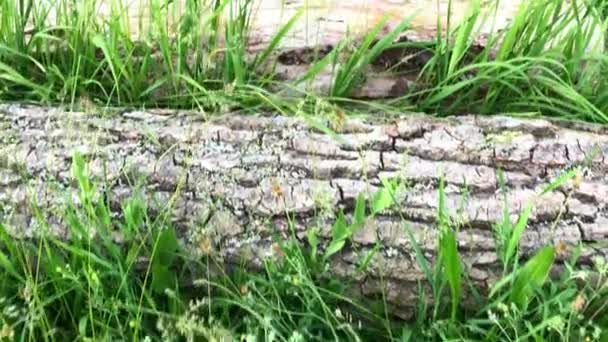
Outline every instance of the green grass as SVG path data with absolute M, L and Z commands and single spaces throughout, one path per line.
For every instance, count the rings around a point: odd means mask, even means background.
M 451 30 L 452 34 L 437 37 L 433 58 L 425 67 L 421 75 L 427 87 L 423 87 L 419 96 L 421 100 L 420 107 L 426 111 L 435 111 L 445 114 L 455 114 L 465 112 L 492 114 L 500 111 L 516 113 L 538 112 L 544 115 L 567 119 L 606 123 L 608 84 L 603 76 L 608 65 L 608 56 L 604 50 L 605 44 L 606 20 L 602 13 L 606 9 L 603 1 L 572 1 L 568 8 L 563 1 L 539 0 L 523 2 L 516 16 L 503 32 L 491 34 L 485 47 L 475 55 L 465 58 L 472 44 L 470 37 L 480 22 L 493 19 L 482 15 L 478 0 L 474 2 L 468 17 L 461 25 Z
M 258 71 L 268 60 L 271 51 L 289 31 L 292 20 L 272 39 L 268 49 L 260 52 L 253 61 L 247 60 L 245 52 L 252 4 L 251 0 L 235 1 L 189 1 L 174 28 L 166 24 L 176 17 L 167 1 L 151 0 L 145 2 L 149 8 L 149 16 L 140 20 L 148 22 L 138 38 L 131 33 L 134 29 L 122 1 L 111 1 L 110 15 L 102 19 L 95 12 L 101 2 L 96 0 L 73 1 L 63 0 L 44 2 L 29 0 L 4 1 L 0 10 L 0 77 L 3 81 L 0 96 L 3 100 L 28 100 L 46 103 L 63 103 L 78 104 L 81 99 L 101 105 L 130 106 L 144 105 L 183 108 L 196 108 L 213 112 L 224 111 L 235 106 L 251 106 L 263 103 L 264 91 L 260 88 L 269 81 L 267 74 Z
M 137 25 L 127 18 L 138 16 L 128 12 L 122 0 L 112 0 L 108 17 L 98 17 L 96 10 L 101 0 L 68 1 L 7 0 L 3 2 L 0 11 L 0 99 L 79 105 L 92 102 L 98 105 L 194 108 L 210 113 L 225 112 L 232 108 L 255 110 L 263 107 L 293 113 L 298 101 L 269 89 L 289 88 L 315 77 L 322 71 L 332 69 L 333 76 L 327 94 L 315 94 L 347 108 L 348 99 L 356 88 L 363 83 L 370 64 L 386 49 L 414 47 L 432 52 L 433 57 L 419 72 L 416 89 L 407 89 L 399 100 L 384 103 L 393 113 L 411 109 L 444 115 L 472 112 L 485 114 L 506 113 L 528 115 L 532 113 L 560 118 L 604 123 L 608 121 L 608 82 L 604 76 L 608 60 L 604 51 L 607 7 L 602 0 L 574 0 L 569 7 L 559 0 L 537 0 L 524 2 L 518 13 L 504 30 L 491 33 L 481 51 L 472 52 L 471 46 L 481 24 L 494 22 L 493 1 L 480 7 L 479 0 L 472 1 L 467 19 L 456 26 L 452 23 L 426 48 L 417 43 L 395 42 L 394 38 L 407 28 L 410 18 L 406 18 L 388 34 L 380 36 L 384 19 L 357 43 L 348 37 L 292 85 L 277 85 L 274 78 L 273 53 L 305 10 L 298 11 L 270 40 L 267 48 L 253 56 L 246 54 L 253 0 L 211 0 L 187 1 L 182 15 L 178 16 L 171 1 L 143 0 L 139 3 L 150 9 Z
M 400 185 L 397 180 L 384 180 L 384 186 L 368 201 L 359 195 L 352 224 L 339 215 L 333 228 L 333 238 L 323 250 L 313 229 L 308 232 L 307 245 L 293 237 L 275 244 L 276 256 L 265 258 L 262 272 L 250 272 L 243 267 L 226 274 L 215 256 L 212 244 L 201 244 L 202 258 L 184 249 L 175 230 L 163 214 L 171 210 L 170 204 L 155 218 L 148 216 L 147 205 L 136 195 L 123 202 L 121 217 L 111 218 L 108 202 L 93 200 L 100 185 L 89 180 L 86 160 L 75 154 L 72 176 L 79 189 L 77 202 L 66 202 L 62 215 L 71 236 L 70 240 L 59 239 L 48 230 L 42 209 L 37 217 L 40 229 L 31 239 L 13 239 L 4 226 L 0 228 L 0 339 L 21 341 L 110 340 L 196 340 L 220 341 L 241 340 L 284 341 L 335 340 L 370 341 L 465 340 L 504 341 L 606 341 L 608 336 L 601 328 L 608 324 L 607 289 L 602 285 L 608 275 L 608 264 L 598 260 L 594 269 L 574 268 L 578 252 L 573 253 L 560 277 L 549 280 L 548 274 L 557 252 L 556 246 L 545 246 L 524 264 L 518 266 L 517 249 L 521 229 L 525 229 L 528 211 L 524 210 L 513 228 L 509 219 L 510 213 L 505 202 L 505 218 L 496 226 L 496 239 L 508 245 L 496 250 L 504 266 L 503 275 L 488 292 L 478 292 L 474 307 L 461 305 L 464 287 L 470 293 L 473 285 L 463 273 L 455 238 L 458 220 L 443 207 L 443 185 L 439 186 L 438 222 L 441 230 L 437 264 L 427 260 L 413 236 L 409 234 L 420 267 L 427 275 L 426 281 L 437 299 L 431 307 L 421 296 L 414 321 L 404 322 L 391 315 L 383 300 L 369 302 L 353 294 L 348 283 L 332 275 L 329 265 L 332 255 L 340 251 L 363 222 L 395 204 L 395 194 Z M 575 173 L 567 173 L 547 186 L 540 196 L 572 178 Z M 358 266 L 364 272 L 375 249 Z M 578 282 L 592 274 L 600 278 L 595 281 Z M 119 232 L 120 242 L 112 239 Z
M 363 224 L 396 203 L 395 192 L 404 185 L 394 180 L 383 180 L 383 186 L 368 202 L 362 195 L 357 198 L 352 223 L 339 213 L 332 229 L 331 239 L 325 245 L 312 227 L 304 240 L 295 237 L 275 243 L 280 258 L 265 259 L 261 273 L 238 267 L 234 272 L 225 272 L 210 245 L 199 246 L 205 256 L 197 257 L 178 242 L 177 231 L 167 218 L 171 204 L 154 217 L 148 215 L 148 203 L 136 196 L 121 203 L 121 217 L 113 217 L 108 203 L 93 200 L 101 184 L 90 182 L 84 158 L 75 155 L 72 175 L 79 188 L 78 200 L 60 209 L 72 239 L 62 241 L 49 232 L 44 208 L 37 208 L 40 231 L 31 239 L 15 239 L 0 221 L 0 341 L 128 340 L 257 341 L 359 340 L 364 341 L 472 340 L 497 341 L 608 341 L 607 290 L 608 265 L 600 260 L 591 269 L 575 266 L 580 250 L 575 250 L 558 279 L 547 277 L 560 246 L 545 246 L 520 266 L 519 244 L 535 202 L 528 203 L 512 223 L 510 206 L 505 200 L 504 217 L 493 226 L 502 276 L 488 291 L 477 289 L 467 276 L 458 248 L 458 218 L 445 209 L 443 183 L 439 185 L 437 259 L 428 260 L 407 224 L 402 229 L 415 251 L 416 263 L 427 279 L 419 283 L 436 301 L 418 301 L 414 320 L 406 322 L 395 317 L 383 297 L 373 301 L 353 295 L 351 284 L 333 276 L 328 265 Z M 103 20 L 96 14 L 97 0 L 69 1 L 8 0 L 0 3 L 0 100 L 67 104 L 76 107 L 99 106 L 195 108 L 206 114 L 224 113 L 235 108 L 253 111 L 266 110 L 304 116 L 314 125 L 319 117 L 343 120 L 344 113 L 369 112 L 397 113 L 413 109 L 444 115 L 468 113 L 527 115 L 533 113 L 566 119 L 606 123 L 608 108 L 607 58 L 602 37 L 596 37 L 594 27 L 606 30 L 607 3 L 599 0 L 571 1 L 574 5 L 565 9 L 561 0 L 528 1 L 506 29 L 492 34 L 481 51 L 472 50 L 472 39 L 481 22 L 494 19 L 482 12 L 478 2 L 473 2 L 467 20 L 458 26 L 451 26 L 422 48 L 432 52 L 432 58 L 418 74 L 418 89 L 409 89 L 400 99 L 367 102 L 348 98 L 364 81 L 369 66 L 385 50 L 412 44 L 393 41 L 410 23 L 407 17 L 390 34 L 381 37 L 382 22 L 357 43 L 348 37 L 292 84 L 277 83 L 273 74 L 273 53 L 305 10 L 297 12 L 271 40 L 268 48 L 250 57 L 246 52 L 253 3 L 249 0 L 190 0 L 172 30 L 165 24 L 174 18 L 174 9 L 167 1 L 147 0 L 149 28 L 136 39 L 131 33 L 144 26 L 132 27 L 122 0 L 111 1 L 111 15 Z M 330 68 L 333 78 L 327 94 L 303 93 L 294 99 L 272 89 L 295 89 Z M 576 175 L 576 168 L 558 178 L 537 195 L 542 196 Z M 380 249 L 379 243 L 356 266 L 363 273 Z M 473 307 L 463 304 L 467 295 L 475 299 Z M 600 279 L 585 281 L 592 273 Z

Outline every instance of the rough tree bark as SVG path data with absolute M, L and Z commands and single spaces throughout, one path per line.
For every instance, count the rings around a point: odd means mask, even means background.
M 175 199 L 170 213 L 184 240 L 194 253 L 200 253 L 200 245 L 210 242 L 214 253 L 228 263 L 245 259 L 254 265 L 274 253 L 272 236 L 288 237 L 286 213 L 292 215 L 297 232 L 302 236 L 307 228 L 318 227 L 325 247 L 331 234 L 329 227 L 338 208 L 351 213 L 356 194 L 376 191 L 380 177 L 399 177 L 409 184 L 408 190 L 398 194 L 399 203 L 355 234 L 351 243 L 331 261 L 334 273 L 352 279 L 367 294 L 378 293 L 382 285 L 390 302 L 410 306 L 416 296 L 416 282 L 425 278 L 415 260 L 412 246 L 403 229 L 407 224 L 431 261 L 434 257 L 437 238 L 436 219 L 438 178 L 442 169 L 445 174 L 447 207 L 460 218 L 459 245 L 469 276 L 481 286 L 495 280 L 497 262 L 492 226 L 503 215 L 503 199 L 495 176 L 498 168 L 504 169 L 508 202 L 515 214 L 544 185 L 565 168 L 582 163 L 586 164 L 584 176 L 538 199 L 522 239 L 521 250 L 526 256 L 545 244 L 583 245 L 583 263 L 594 257 L 606 258 L 608 233 L 608 129 L 596 126 L 502 117 L 465 116 L 444 120 L 409 114 L 398 118 L 348 119 L 328 122 L 339 132 L 334 138 L 311 128 L 303 119 L 271 115 L 247 116 L 232 113 L 207 121 L 199 113 L 178 111 L 127 111 L 104 117 L 98 114 L 68 113 L 62 109 L 6 104 L 0 106 L 0 217 L 15 236 L 34 236 L 38 228 L 29 203 L 32 199 L 44 209 L 55 232 L 63 235 L 61 218 L 55 213 L 66 201 L 66 192 L 76 192 L 70 173 L 72 152 L 79 151 L 89 160 L 90 173 L 109 191 L 113 209 L 118 213 L 121 200 L 137 192 L 146 198 L 153 213 Z M 382 246 L 365 274 L 355 272 L 355 264 L 379 240 Z

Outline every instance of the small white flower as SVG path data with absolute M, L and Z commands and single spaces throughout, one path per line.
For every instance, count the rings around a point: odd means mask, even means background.
M 489 320 L 493 322 L 494 323 L 498 323 L 498 318 L 496 314 L 490 310 L 488 310 L 488 316 Z
M 588 273 L 584 271 L 576 271 L 572 273 L 571 278 L 574 279 L 587 280 L 588 276 Z
M 339 319 L 343 319 L 344 317 L 340 309 L 341 308 L 336 308 L 335 312 L 335 316 Z
M 298 342 L 305 341 L 304 336 L 298 331 L 294 331 L 290 337 L 289 337 L 288 341 L 291 342 Z
M 7 307 L 6 307 L 4 311 L 4 313 L 7 317 L 11 318 L 15 318 L 19 316 L 19 311 L 16 305 L 11 305 Z

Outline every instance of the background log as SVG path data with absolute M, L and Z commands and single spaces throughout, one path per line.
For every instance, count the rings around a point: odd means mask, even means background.
M 378 39 L 395 28 L 406 18 L 412 17 L 408 29 L 399 36 L 399 40 L 415 42 L 434 42 L 436 37 L 438 19 L 443 30 L 448 26 L 448 0 L 346 0 L 295 0 L 291 1 L 275 0 L 253 0 L 249 6 L 251 22 L 248 32 L 247 51 L 252 56 L 268 47 L 280 29 L 290 21 L 299 11 L 304 10 L 287 33 L 274 49 L 269 64 L 276 67 L 277 78 L 283 81 L 296 81 L 317 61 L 316 57 L 322 56 L 346 38 L 358 41 L 387 17 Z M 394 49 L 372 67 L 365 71 L 365 81 L 350 94 L 353 98 L 393 98 L 405 95 L 407 90 L 416 89 L 421 64 L 430 58 L 429 52 L 418 47 L 405 49 L 401 48 Z M 134 40 L 154 45 L 158 22 L 153 23 L 153 10 L 150 1 L 126 0 L 117 2 L 124 8 L 122 15 Z M 489 32 L 506 27 L 517 12 L 521 0 L 499 2 L 494 21 L 483 22 L 473 36 L 475 47 L 483 46 Z M 179 24 L 186 10 L 186 0 L 175 0 L 167 3 L 162 22 L 167 22 L 164 28 L 172 38 L 179 32 Z M 295 94 L 301 95 L 303 91 L 321 94 L 328 94 L 332 79 L 332 70 L 330 66 L 322 71 L 310 82 L 298 86 Z M 470 0 L 452 0 L 450 22 L 453 28 L 465 18 L 472 4 Z M 101 0 L 96 3 L 98 25 L 103 26 L 104 22 L 116 16 L 113 12 L 117 7 L 107 0 Z M 205 18 L 213 7 L 211 1 L 201 1 L 201 17 Z M 46 21 L 50 25 L 62 25 L 57 19 L 56 8 L 52 8 Z M 230 20 L 230 6 L 226 6 L 225 12 L 221 19 L 224 23 Z M 489 14 L 494 13 L 494 6 L 484 4 L 482 13 Z M 399 63 L 399 73 L 387 70 Z M 233 1 L 233 5 L 246 2 Z M 161 60 L 162 54 L 158 53 L 157 57 Z M 220 46 L 223 37 L 220 33 Z
M 429 259 L 434 260 L 436 244 L 437 183 L 442 169 L 445 174 L 447 207 L 462 223 L 458 236 L 460 250 L 471 278 L 482 286 L 496 279 L 498 263 L 492 225 L 502 217 L 503 201 L 496 178 L 497 168 L 505 169 L 507 200 L 515 218 L 522 206 L 563 169 L 582 163 L 586 165 L 583 176 L 538 199 L 520 246 L 524 257 L 546 244 L 583 245 L 582 263 L 608 254 L 608 160 L 608 129 L 599 126 L 497 117 L 464 116 L 443 120 L 412 114 L 390 119 L 380 116 L 327 122 L 339 132 L 335 138 L 318 132 L 301 119 L 274 115 L 244 116 L 232 113 L 206 121 L 200 113 L 179 111 L 126 111 L 104 116 L 93 113 L 68 113 L 64 109 L 6 104 L 0 105 L 0 217 L 15 236 L 34 236 L 39 228 L 29 203 L 35 201 L 44 211 L 55 234 L 65 234 L 59 213 L 70 193 L 76 194 L 76 186 L 71 179 L 71 155 L 78 150 L 89 160 L 89 173 L 107 190 L 114 212 L 119 214 L 121 201 L 136 193 L 144 196 L 153 214 L 173 202 L 170 213 L 183 241 L 194 254 L 209 248 L 226 263 L 247 261 L 255 267 L 264 257 L 276 254 L 272 236 L 289 237 L 286 214 L 291 215 L 298 235 L 304 240 L 305 229 L 318 227 L 323 246 L 327 246 L 337 208 L 351 214 L 357 193 L 371 194 L 379 187 L 381 177 L 398 177 L 410 185 L 397 196 L 400 202 L 358 231 L 343 251 L 332 260 L 333 272 L 356 282 L 365 294 L 378 293 L 382 285 L 390 302 L 406 306 L 414 304 L 417 281 L 424 279 L 403 226 L 408 225 Z M 355 271 L 355 265 L 378 240 L 382 246 L 364 274 Z M 568 252 L 559 255 L 562 262 Z
M 274 48 L 267 64 L 276 67 L 277 79 L 284 81 L 296 81 L 322 56 L 347 38 L 357 42 L 379 24 L 383 23 L 378 39 L 394 29 L 405 19 L 411 17 L 410 26 L 395 40 L 411 42 L 436 42 L 439 22 L 441 31 L 446 31 L 449 22 L 452 29 L 468 18 L 474 1 L 468 0 L 304 0 L 249 0 L 235 1 L 225 7 L 225 12 L 219 19 L 224 23 L 230 20 L 231 7 L 247 3 L 250 24 L 247 31 L 246 49 L 250 58 L 270 45 L 276 35 L 294 16 L 303 10 L 288 32 Z M 134 42 L 142 43 L 154 50 L 158 50 L 158 31 L 167 32 L 169 37 L 176 37 L 187 6 L 185 0 L 168 1 L 155 12 L 153 4 L 160 5 L 157 1 L 124 0 L 119 1 L 100 0 L 96 3 L 96 14 L 89 19 L 102 28 L 112 18 L 120 16 L 123 21 L 125 34 L 131 35 Z M 422 67 L 432 56 L 432 52 L 418 44 L 407 48 L 395 48 L 385 52 L 371 67 L 361 70 L 364 77 L 363 84 L 357 85 L 349 97 L 360 98 L 396 98 L 429 86 L 421 83 L 419 78 Z M 522 0 L 505 1 L 481 3 L 481 15 L 471 36 L 471 53 L 476 54 L 486 45 L 488 36 L 508 27 L 520 8 Z M 303 92 L 327 95 L 331 86 L 333 73 L 331 65 L 320 71 L 312 81 L 298 85 L 296 93 L 301 96 Z M 604 48 L 604 33 L 599 21 L 594 14 L 587 17 L 582 25 L 584 29 L 593 28 L 595 32 L 587 47 L 589 51 L 601 52 Z M 49 14 L 45 17 L 48 27 L 61 27 L 65 26 L 57 7 L 46 8 L 41 2 L 39 11 Z M 214 7 L 214 1 L 200 1 L 200 18 L 207 18 Z M 32 21 L 26 32 L 33 34 L 35 25 Z M 224 35 L 220 33 L 218 37 L 221 51 Z M 166 57 L 158 51 L 155 56 L 160 60 Z M 73 2 L 74 10 L 83 4 L 79 2 Z M 209 44 L 204 41 L 200 41 L 201 47 Z M 564 34 L 571 29 L 564 29 Z
M 382 20 L 384 16 L 388 17 L 385 27 L 386 31 L 393 29 L 405 18 L 412 16 L 410 28 L 406 34 L 410 39 L 424 41 L 434 40 L 438 17 L 444 30 L 448 20 L 448 0 L 288 0 L 253 0 L 249 6 L 251 12 L 250 49 L 254 51 L 266 47 L 280 28 L 284 25 L 301 9 L 305 9 L 305 14 L 298 19 L 286 39 L 281 42 L 279 49 L 299 49 L 330 45 L 334 45 L 348 35 L 359 37 L 365 34 Z M 145 39 L 150 30 L 152 15 L 152 1 L 130 0 L 119 1 L 129 25 L 129 32 L 137 39 Z M 512 0 L 499 3 L 495 23 L 483 23 L 479 28 L 479 33 L 483 35 L 494 29 L 502 29 L 512 20 L 522 0 Z M 186 0 L 175 0 L 166 3 L 166 28 L 169 33 L 177 32 L 179 22 L 186 10 Z M 469 0 L 457 0 L 452 2 L 450 25 L 457 25 L 467 14 L 473 2 Z M 96 2 L 99 23 L 112 17 L 112 0 L 100 0 Z M 206 15 L 205 10 L 213 7 L 213 1 L 201 1 L 202 16 Z M 493 13 L 494 5 L 487 3 L 481 5 L 485 13 Z M 52 9 L 47 19 L 49 23 L 54 23 L 58 19 Z M 224 21 L 228 20 L 230 8 L 226 6 Z M 246 3 L 234 1 L 235 5 Z

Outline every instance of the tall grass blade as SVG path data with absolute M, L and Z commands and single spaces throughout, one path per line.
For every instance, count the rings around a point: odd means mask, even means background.
M 461 60 L 468 51 L 469 41 L 472 36 L 478 17 L 480 14 L 480 7 L 479 0 L 475 0 L 471 3 L 468 17 L 460 25 L 453 49 L 451 53 L 450 61 L 448 67 L 447 76 L 449 77 L 456 69 Z
M 533 206 L 533 202 L 528 202 L 519 217 L 518 221 L 513 230 L 508 243 L 505 255 L 505 269 L 509 264 L 511 258 L 515 256 L 516 249 L 519 244 L 521 237 L 527 225 L 529 217 L 531 213 Z
M 438 193 L 439 194 L 438 213 L 438 217 L 440 233 L 439 248 L 439 257 L 442 265 L 444 278 L 449 282 L 451 294 L 451 318 L 455 321 L 461 294 L 461 260 L 458 252 L 458 248 L 455 230 L 449 226 L 447 210 L 445 204 L 445 192 L 444 177 L 440 178 Z
M 378 42 L 371 46 L 372 43 L 386 23 L 388 16 L 384 16 L 380 21 L 366 36 L 364 40 L 354 53 L 348 59 L 345 63 L 338 68 L 331 93 L 332 96 L 339 97 L 348 97 L 354 88 L 360 84 L 367 67 L 385 50 L 389 48 L 397 37 L 400 34 L 409 26 L 411 21 L 417 13 L 413 13 L 404 19 L 390 32 L 379 40 Z
M 517 274 L 513 283 L 510 296 L 510 300 L 520 308 L 524 308 L 528 303 L 532 294 L 535 289 L 543 284 L 548 276 L 555 258 L 555 248 L 551 246 L 543 248 L 522 267 Z
M 334 49 L 320 60 L 315 62 L 310 68 L 295 81 L 292 83 L 295 85 L 301 84 L 303 82 L 313 79 L 329 66 L 332 61 L 335 60 L 339 52 L 342 48 L 342 44 L 338 44 Z
M 287 23 L 283 25 L 280 29 L 273 37 L 268 45 L 261 53 L 257 55 L 254 63 L 253 64 L 253 68 L 256 69 L 262 64 L 266 61 L 271 54 L 277 48 L 281 41 L 285 36 L 290 31 L 300 18 L 305 12 L 306 7 L 302 7 L 293 15 Z
M 541 190 L 541 195 L 544 195 L 553 191 L 559 188 L 569 181 L 575 178 L 580 171 L 579 167 L 575 167 L 559 175 L 556 179 L 552 181 Z
M 22 86 L 28 88 L 32 91 L 39 95 L 43 99 L 47 101 L 51 94 L 51 90 L 30 80 L 22 75 L 16 70 L 8 65 L 4 63 L 0 62 L 0 79 L 2 79 L 6 82 L 9 82 L 19 86 Z M 1 95 L 1 89 L 0 92 Z

